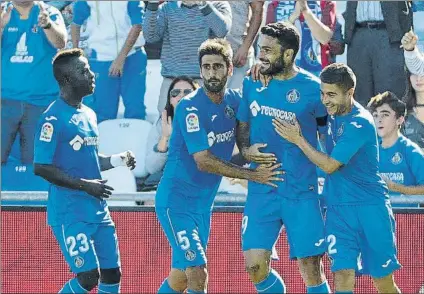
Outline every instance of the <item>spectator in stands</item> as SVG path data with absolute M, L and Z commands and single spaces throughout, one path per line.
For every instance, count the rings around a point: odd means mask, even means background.
M 0 31 L 1 45 L 1 104 L 2 108 L 1 115 L 1 163 L 5 165 L 18 132 L 20 137 L 21 163 L 30 164 L 33 160 L 34 138 L 39 117 L 53 100 L 57 99 L 59 95 L 59 90 L 52 71 L 52 60 L 57 51 L 66 45 L 66 29 L 62 17 L 57 9 L 41 2 L 27 1 L 13 1 L 6 5 L 1 15 Z
M 347 62 L 357 76 L 356 100 L 363 105 L 366 106 L 370 98 L 379 93 L 389 90 L 395 93 L 398 97 L 402 96 L 405 90 L 404 58 L 400 48 L 400 43 L 403 36 L 412 26 L 412 10 L 410 1 L 348 1 L 346 5 L 346 10 L 343 14 L 345 21 L 345 40 L 348 48 L 347 57 Z
M 406 95 L 404 98 L 407 108 L 407 116 L 405 120 L 405 124 L 403 132 L 406 137 L 407 137 L 424 149 L 424 76 L 414 75 L 407 71 L 408 83 Z
M 424 48 L 424 1 L 412 1 L 413 17 L 413 21 L 415 33 L 417 34 L 419 38 L 417 46 L 420 51 L 423 52 Z
M 411 30 L 406 33 L 403 37 L 401 41 L 404 52 L 405 62 L 408 69 L 412 74 L 420 76 L 424 76 L 424 58 L 423 54 L 419 50 L 417 45 L 418 41 L 418 36 Z
M 91 52 L 89 58 L 92 69 L 96 74 L 96 89 L 91 99 L 85 100 L 86 104 L 90 105 L 96 113 L 99 122 L 117 117 L 120 95 L 122 97 L 125 108 L 124 118 L 145 119 L 146 114 L 144 102 L 144 97 L 146 89 L 146 74 L 147 58 L 144 48 L 144 39 L 142 35 L 142 23 L 144 3 L 140 1 L 77 1 L 73 10 L 74 16 L 72 26 L 72 40 L 74 49 L 79 46 L 80 34 L 80 28 L 87 20 L 88 46 Z
M 163 110 L 166 103 L 167 92 L 171 83 L 175 77 L 182 76 L 187 76 L 195 80 L 201 85 L 200 73 L 200 69 L 198 57 L 198 49 L 203 42 L 209 38 L 224 38 L 230 30 L 232 21 L 231 7 L 227 1 L 189 1 L 170 1 L 159 5 L 158 1 L 149 1 L 147 6 L 145 18 L 143 23 L 144 35 L 148 43 L 163 41 L 161 56 L 162 71 L 163 81 L 161 86 L 158 104 L 158 110 L 160 114 Z
M 165 108 L 162 112 L 161 116 L 151 130 L 148 137 L 147 144 L 147 149 L 145 161 L 146 170 L 151 174 L 154 174 L 162 171 L 168 158 L 168 148 L 169 142 L 172 132 L 172 123 L 174 116 L 175 107 L 182 98 L 200 87 L 196 81 L 186 77 L 177 77 L 172 82 L 168 90 L 167 99 Z
M 253 42 L 254 42 L 263 19 L 263 7 L 264 3 L 261 1 L 250 1 L 229 1 L 232 13 L 232 26 L 227 38 L 233 50 L 233 63 L 234 67 L 233 74 L 229 79 L 227 86 L 228 88 L 233 89 L 241 88 L 243 80 L 247 72 L 253 64 L 254 60 L 254 50 L 252 46 Z
M 331 63 L 335 62 L 335 55 L 343 54 L 344 50 L 344 46 L 339 25 L 336 18 L 336 1 L 311 1 L 301 0 L 299 1 L 274 1 L 268 6 L 267 17 L 267 23 L 282 21 L 289 21 L 297 26 L 302 38 L 300 50 L 296 58 L 299 66 L 312 73 L 319 75 L 321 69 Z
M 385 180 L 391 193 L 391 196 L 399 196 L 400 194 L 411 195 L 420 195 L 424 194 L 424 154 L 420 147 L 409 139 L 403 136 L 400 131 L 405 119 L 406 111 L 406 105 L 402 102 L 391 92 L 385 92 L 372 98 L 368 106 L 374 118 L 378 134 L 381 138 L 381 142 L 379 148 L 379 156 L 380 154 L 379 165 L 380 173 Z M 395 204 L 392 206 L 413 207 L 418 207 L 417 204 Z

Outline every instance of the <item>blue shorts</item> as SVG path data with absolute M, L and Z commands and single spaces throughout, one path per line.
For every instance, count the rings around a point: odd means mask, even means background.
M 372 205 L 328 206 L 326 214 L 326 238 L 328 249 L 328 253 L 331 263 L 331 269 L 333 272 L 345 269 L 353 269 L 361 274 L 365 274 L 370 275 L 375 278 L 385 277 L 401 267 L 398 261 L 395 234 L 395 222 L 390 203 Z
M 172 268 L 183 270 L 189 267 L 199 266 L 207 264 L 206 253 L 210 230 L 211 213 L 210 212 L 202 214 L 191 214 L 176 212 L 169 208 L 157 208 L 156 213 L 163 230 L 172 248 Z
M 98 268 L 103 269 L 107 269 L 120 267 L 120 256 L 115 226 L 113 222 L 96 224 L 90 223 L 80 222 L 68 225 L 64 225 L 52 226 L 53 233 L 60 246 L 62 252 L 72 272 L 76 274 L 92 270 Z
M 251 249 L 264 249 L 272 251 L 275 244 L 277 242 L 282 225 L 284 224 L 290 249 L 290 258 L 302 258 L 324 254 L 326 250 L 324 240 L 324 225 L 318 198 L 304 199 L 299 200 L 284 198 L 276 193 L 271 192 L 266 194 L 249 194 L 246 202 L 242 224 L 242 248 L 244 252 Z

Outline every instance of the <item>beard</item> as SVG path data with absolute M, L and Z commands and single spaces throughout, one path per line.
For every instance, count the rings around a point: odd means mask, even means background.
M 227 77 L 226 77 L 219 81 L 217 80 L 211 80 L 214 81 L 208 80 L 209 81 L 204 80 L 204 85 L 207 90 L 212 93 L 218 93 L 222 91 L 226 85 L 227 79 Z
M 284 63 L 284 61 L 280 58 L 273 63 L 267 63 L 269 64 L 268 68 L 265 68 L 265 69 L 261 67 L 260 72 L 261 74 L 266 75 L 274 75 L 282 72 L 287 68 Z M 268 60 L 260 60 L 263 61 L 269 62 Z

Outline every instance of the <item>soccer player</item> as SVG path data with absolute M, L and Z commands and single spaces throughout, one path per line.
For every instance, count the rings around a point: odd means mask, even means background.
M 100 172 L 118 166 L 127 166 L 133 169 L 136 163 L 134 155 L 129 151 L 108 157 L 98 153 L 98 132 L 95 112 L 81 103 L 83 97 L 92 94 L 95 86 L 94 77 L 87 60 L 80 49 L 73 49 L 60 51 L 53 60 L 53 71 L 61 91 L 61 97 L 51 104 L 41 117 L 35 140 L 34 163 L 34 172 L 51 183 L 47 207 L 47 220 L 72 271 L 77 275 L 65 284 L 59 293 L 87 293 L 97 286 L 100 293 L 119 293 L 121 276 L 120 265 L 120 257 L 115 227 L 105 199 L 111 195 L 113 188 L 105 184 L 107 180 L 102 180 Z
M 159 293 L 180 293 L 187 289 L 187 293 L 205 293 L 207 286 L 207 266 L 206 249 L 209 235 L 212 207 L 222 176 L 247 179 L 274 186 L 281 173 L 278 169 L 280 165 L 259 166 L 254 170 L 243 168 L 229 163 L 235 143 L 236 121 L 236 114 L 239 106 L 240 96 L 239 92 L 226 89 L 227 78 L 232 74 L 232 49 L 227 41 L 220 39 L 206 40 L 199 48 L 199 63 L 204 86 L 183 98 L 176 107 L 173 123 L 173 130 L 169 144 L 169 154 L 163 175 L 156 194 L 156 211 L 159 221 L 172 248 L 172 270 L 159 289 Z
M 321 152 L 311 145 L 304 136 L 304 131 L 296 120 L 291 123 L 276 119 L 273 122 L 277 133 L 300 148 L 307 157 L 327 174 L 324 187 L 324 195 L 327 205 L 325 229 L 329 255 L 332 262 L 331 268 L 334 273 L 336 293 L 353 293 L 355 282 L 355 270 L 361 270 L 362 274 L 370 274 L 379 293 L 401 293 L 394 281 L 393 272 L 400 268 L 395 241 L 395 222 L 389 200 L 387 187 L 379 174 L 378 161 L 378 144 L 376 130 L 371 114 L 354 100 L 356 77 L 349 67 L 339 62 L 325 67 L 321 75 L 321 98 L 330 116 L 328 123 L 327 151 L 329 155 Z
M 385 92 L 372 98 L 368 105 L 374 119 L 381 142 L 379 148 L 380 159 L 379 164 L 380 173 L 386 182 L 390 191 L 391 196 L 399 196 L 400 194 L 411 195 L 417 195 L 424 194 L 424 154 L 418 145 L 401 134 L 400 130 L 405 120 L 406 112 L 406 104 L 398 99 L 392 92 Z M 394 204 L 393 207 L 420 207 L 416 204 Z
M 325 252 L 324 227 L 318 196 L 316 167 L 296 146 L 278 136 L 272 124 L 272 118 L 278 118 L 289 121 L 298 118 L 305 130 L 307 140 L 312 146 L 317 147 L 318 128 L 326 125 L 327 113 L 319 98 L 319 79 L 295 65 L 295 58 L 299 48 L 299 33 L 293 25 L 287 22 L 280 22 L 267 25 L 261 29 L 262 38 L 260 46 L 261 75 L 273 77 L 266 88 L 259 81 L 255 82 L 249 77 L 245 79 L 243 86 L 243 96 L 237 116 L 240 122 L 238 128 L 238 139 L 241 152 L 247 160 L 254 162 L 253 166 L 273 160 L 270 154 L 274 154 L 277 160 L 282 163 L 282 168 L 285 172 L 284 182 L 275 187 L 267 186 L 260 183 L 249 182 L 247 197 L 242 225 L 242 243 L 247 271 L 258 292 L 263 293 L 285 293 L 285 285 L 279 274 L 270 267 L 273 247 L 277 241 L 283 224 L 285 225 L 290 251 L 290 257 L 297 260 L 302 277 L 307 287 L 308 293 L 328 293 L 330 289 L 322 269 L 322 256 Z M 259 153 L 259 148 L 263 148 L 264 153 Z M 266 145 L 257 144 L 265 141 Z

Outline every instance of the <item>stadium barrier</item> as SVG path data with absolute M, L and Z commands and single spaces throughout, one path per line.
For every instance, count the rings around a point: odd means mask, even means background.
M 46 221 L 45 207 L 17 206 L 3 206 L 1 213 L 1 269 L 2 293 L 56 293 L 67 280 L 72 277 Z M 122 266 L 122 293 L 155 293 L 170 269 L 171 251 L 154 213 L 154 207 L 111 207 L 111 213 L 116 225 L 120 246 Z M 243 206 L 236 207 L 215 207 L 211 229 L 211 235 L 207 253 L 209 266 L 209 293 L 256 293 L 244 269 L 243 258 L 240 246 L 240 230 Z M 397 238 L 399 253 L 399 259 L 403 266 L 394 276 L 403 293 L 417 293 L 424 282 L 424 209 L 394 209 L 397 223 Z M 305 293 L 305 288 L 298 272 L 296 262 L 289 260 L 285 232 L 283 232 L 277 246 L 280 260 L 273 262 L 273 267 L 280 272 L 286 282 L 288 293 Z M 355 293 L 376 293 L 369 278 L 359 277 Z M 139 196 L 121 195 L 115 196 L 120 200 L 127 197 L 132 201 L 149 199 L 151 192 Z M 21 199 L 30 199 L 43 200 L 31 193 L 23 193 Z M 12 199 L 20 194 L 2 193 L 2 201 Z M 333 285 L 327 259 L 325 257 L 325 269 L 331 285 Z M 217 200 L 225 202 L 230 195 L 219 195 Z

